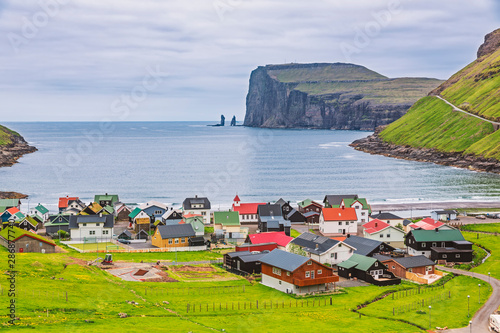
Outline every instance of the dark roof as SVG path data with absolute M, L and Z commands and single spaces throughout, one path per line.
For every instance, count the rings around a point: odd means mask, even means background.
M 262 258 L 269 253 L 265 252 L 259 252 L 261 253 L 250 254 L 239 256 L 240 260 L 246 263 L 250 262 L 254 262 L 261 261 Z
M 163 239 L 169 238 L 186 237 L 194 237 L 195 233 L 191 224 L 179 224 L 175 225 L 162 225 L 157 227 L 162 238 Z
M 87 223 L 103 223 L 103 227 L 106 228 L 112 228 L 114 224 L 114 219 L 113 215 L 101 215 L 103 216 L 95 215 L 73 215 L 69 217 L 69 229 L 75 229 L 79 228 L 78 224 Z
M 365 238 L 357 236 L 351 236 L 347 238 L 343 241 L 343 242 L 355 248 L 356 248 L 355 253 L 362 255 L 368 255 L 374 251 L 376 249 L 380 247 L 380 246 L 383 242 Z M 387 245 L 389 248 L 391 248 L 391 246 Z
M 433 212 L 440 215 L 443 214 L 456 214 L 458 213 L 454 210 L 444 210 L 440 211 L 435 211 Z
M 358 197 L 358 195 L 326 195 L 323 201 L 323 203 L 329 202 L 329 205 L 335 206 L 339 206 L 341 203 L 343 199 L 349 199 L 347 198 L 353 199 L 357 199 Z
M 288 271 L 292 272 L 301 266 L 309 260 L 309 258 L 277 249 L 274 250 L 262 257 L 260 261 L 263 263 Z
M 235 251 L 237 252 L 232 252 L 226 253 L 226 255 L 232 258 L 237 257 L 244 255 L 247 255 L 252 253 L 249 251 Z
M 319 254 L 323 253 L 327 251 L 340 242 L 323 236 L 319 236 L 308 232 L 305 232 L 296 238 L 291 241 L 291 243 L 295 244 L 303 248 L 305 252 L 310 252 L 315 254 Z
M 467 252 L 472 252 L 473 250 L 471 249 L 467 250 L 459 249 L 452 247 L 431 247 L 431 251 L 433 251 L 439 253 L 453 253 L 458 252 L 462 253 Z
M 382 213 L 371 215 L 371 218 L 375 219 L 384 220 L 398 219 L 402 219 L 402 218 L 398 216 L 388 212 L 384 212 Z
M 383 258 L 383 256 L 377 256 L 377 257 L 380 261 L 391 260 L 392 260 L 398 263 L 402 266 L 406 268 L 410 268 L 428 266 L 434 266 L 435 264 L 436 263 L 423 255 L 417 255 L 419 256 L 399 257 L 395 258 L 387 257 Z
M 132 234 L 129 232 L 131 231 L 125 230 L 123 232 L 118 235 L 118 237 L 119 239 L 122 235 L 130 238 L 132 237 Z
M 275 204 L 284 205 L 289 203 L 282 198 L 281 198 L 275 202 Z
M 188 240 L 192 243 L 194 243 L 203 242 L 204 244 L 205 240 L 203 236 L 199 236 L 197 237 L 193 237 Z
M 318 212 L 312 211 L 308 211 L 310 212 L 303 213 L 303 216 L 307 218 L 314 215 L 320 215 L 320 213 Z
M 282 212 L 281 207 L 279 204 L 267 204 L 263 205 L 259 205 L 257 211 L 259 216 L 271 216 L 280 217 L 282 216 Z
M 304 216 L 304 215 L 294 208 L 294 209 L 291 210 L 286 216 L 287 219 L 290 219 L 294 214 L 298 214 Z
M 194 204 L 203 204 L 203 208 L 193 208 L 196 209 L 209 209 L 211 208 L 211 204 L 207 197 L 195 197 L 193 198 L 186 198 L 183 203 L 183 208 L 184 210 L 193 209 L 192 206 Z
M 403 226 L 406 226 L 412 223 L 412 221 L 407 219 L 404 219 L 403 222 Z
M 471 242 L 464 240 L 460 241 L 453 241 L 454 244 L 461 245 L 467 245 L 472 244 Z

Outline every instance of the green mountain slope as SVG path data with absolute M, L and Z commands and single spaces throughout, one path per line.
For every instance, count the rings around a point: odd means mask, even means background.
M 16 132 L 9 129 L 8 128 L 1 125 L 0 126 L 0 146 L 2 146 L 9 145 L 13 143 L 13 137 L 19 137 L 20 135 Z
M 379 135 L 385 142 L 403 146 L 409 146 L 417 148 L 431 148 L 446 152 L 457 152 L 490 158 L 500 159 L 500 132 L 496 131 L 493 124 L 458 111 L 453 111 L 453 108 L 433 95 L 439 95 L 451 103 L 469 112 L 494 121 L 500 121 L 500 28 L 487 36 L 481 49 L 487 49 L 488 52 L 478 52 L 479 58 L 457 73 L 426 97 L 415 103 L 405 116 L 387 126 Z

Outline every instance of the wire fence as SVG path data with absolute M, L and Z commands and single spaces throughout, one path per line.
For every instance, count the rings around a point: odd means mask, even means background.
M 415 300 L 414 302 L 408 303 L 398 307 L 393 307 L 393 315 L 397 315 L 406 313 L 411 311 L 415 311 L 425 307 L 451 298 L 451 290 L 431 297 L 419 300 Z
M 429 293 L 433 292 L 437 290 L 444 289 L 444 283 L 443 285 L 427 287 L 421 287 L 403 290 L 397 291 L 390 294 L 393 300 L 395 300 L 412 296 L 417 295 Z
M 195 295 L 228 294 L 232 294 L 245 293 L 245 285 L 239 285 L 235 286 L 224 286 L 202 287 L 173 288 L 145 287 L 144 291 L 146 295 Z

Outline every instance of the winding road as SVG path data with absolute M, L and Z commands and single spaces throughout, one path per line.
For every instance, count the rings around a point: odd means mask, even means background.
M 458 111 L 464 113 L 482 120 L 490 123 L 494 125 L 500 126 L 500 122 L 495 122 L 482 117 L 466 111 L 459 108 L 445 99 L 438 95 L 435 95 L 435 96 L 449 105 L 455 110 L 453 111 Z
M 493 289 L 492 293 L 488 300 L 479 311 L 478 310 L 472 319 L 472 327 L 467 326 L 463 328 L 446 330 L 441 332 L 454 333 L 492 333 L 489 329 L 489 316 L 499 308 L 500 304 L 500 281 L 496 279 L 485 275 L 473 272 L 466 271 L 444 267 L 440 267 L 439 269 L 461 275 L 471 276 L 482 280 L 488 283 L 490 283 Z

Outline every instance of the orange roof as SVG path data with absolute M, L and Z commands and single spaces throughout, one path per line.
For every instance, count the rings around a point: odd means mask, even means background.
M 370 234 L 380 231 L 388 227 L 390 227 L 390 225 L 382 221 L 377 219 L 373 219 L 373 220 L 369 222 L 362 225 L 363 228 L 365 228 L 365 231 Z
M 184 218 L 198 217 L 196 216 L 201 217 L 203 216 L 200 214 L 190 214 L 192 213 L 184 215 L 183 214 L 183 218 Z
M 60 197 L 59 200 L 59 208 L 67 208 L 68 206 L 68 202 L 71 201 L 79 200 L 79 198 L 77 197 Z
M 353 208 L 323 208 L 322 213 L 325 221 L 356 221 L 357 219 L 356 210 Z
M 330 237 L 331 239 L 336 240 L 342 242 L 345 240 L 346 240 L 347 237 Z
M 17 213 L 21 211 L 16 207 L 12 207 L 6 210 L 6 211 L 10 213 L 12 215 L 16 214 Z

